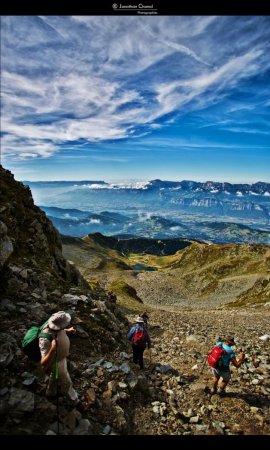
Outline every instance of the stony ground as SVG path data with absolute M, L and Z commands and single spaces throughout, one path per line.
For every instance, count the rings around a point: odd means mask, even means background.
M 16 346 L 6 348 L 5 366 L 10 368 L 9 372 L 4 368 L 2 375 L 3 386 L 0 392 L 1 434 L 123 435 L 270 435 L 270 358 L 269 354 L 270 332 L 269 327 L 270 309 L 266 307 L 226 311 L 220 310 L 181 310 L 177 307 L 144 305 L 150 316 L 149 331 L 153 344 L 152 348 L 145 351 L 145 369 L 141 370 L 132 362 L 132 352 L 125 336 L 129 328 L 134 323 L 136 315 L 128 315 L 129 323 L 123 320 L 118 305 L 114 314 L 105 307 L 104 302 L 88 299 L 89 309 L 84 309 L 85 305 L 77 306 L 74 319 L 79 335 L 72 337 L 69 369 L 74 385 L 80 396 L 81 406 L 77 407 L 69 403 L 65 397 L 59 397 L 59 431 L 57 421 L 57 400 L 45 399 L 45 383 L 43 375 L 22 359 L 20 367 L 13 364 Z M 241 347 L 245 349 L 248 360 L 240 369 L 233 368 L 232 378 L 225 397 L 208 393 L 206 388 L 210 387 L 211 373 L 205 361 L 207 352 L 219 337 L 228 334 L 235 336 L 237 357 Z M 89 338 L 85 332 L 90 316 L 97 320 L 106 317 L 111 331 L 111 339 L 121 339 L 118 347 L 111 348 Z M 6 316 L 9 332 L 14 331 L 14 336 L 19 332 L 18 321 L 14 322 Z M 74 301 L 76 296 L 69 295 L 68 301 Z
M 153 339 L 153 349 L 145 351 L 146 368 L 144 372 L 149 384 L 150 395 L 138 399 L 135 404 L 133 421 L 134 425 L 133 434 L 175 435 L 250 434 L 270 434 L 270 371 L 269 340 L 259 339 L 269 333 L 269 309 L 222 312 L 215 310 L 204 311 L 198 310 L 178 312 L 176 308 L 150 308 L 149 332 Z M 211 371 L 205 362 L 207 351 L 219 336 L 228 334 L 234 334 L 236 343 L 235 351 L 238 357 L 240 347 L 245 349 L 248 361 L 238 369 L 233 367 L 231 380 L 227 388 L 227 395 L 223 397 L 205 392 L 205 387 L 210 387 Z
M 184 275 L 179 268 L 174 270 L 150 272 L 142 271 L 135 277 L 130 278 L 130 283 L 136 290 L 138 295 L 145 303 L 164 305 L 173 305 L 185 308 L 212 309 L 223 306 L 237 300 L 240 296 L 253 289 L 257 282 L 260 284 L 260 293 L 262 294 L 263 289 L 261 285 L 265 277 L 260 274 L 247 274 L 239 276 L 226 276 L 220 279 L 214 276 L 211 280 L 211 270 L 208 271 L 207 275 L 200 273 L 200 271 L 192 271 Z M 267 290 L 264 294 L 265 300 L 269 301 L 270 297 L 270 288 L 267 281 Z M 269 280 L 269 274 L 266 279 Z

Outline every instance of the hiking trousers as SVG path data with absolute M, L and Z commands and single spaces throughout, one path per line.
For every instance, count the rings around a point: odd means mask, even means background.
M 67 358 L 58 361 L 58 367 L 59 377 L 58 381 L 59 385 L 58 387 L 62 394 L 66 395 L 73 401 L 78 401 L 78 396 L 77 392 L 73 388 L 71 379 L 67 369 Z M 49 378 L 49 383 L 46 392 L 46 396 L 53 396 L 57 395 L 57 382 L 55 378 L 55 367 L 51 372 Z
M 140 368 L 142 369 L 144 368 L 143 355 L 145 348 L 146 347 L 140 347 L 133 344 L 132 343 L 133 355 L 133 361 L 135 364 L 139 364 Z

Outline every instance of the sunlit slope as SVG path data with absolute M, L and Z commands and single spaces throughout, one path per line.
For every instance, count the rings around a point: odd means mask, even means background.
M 129 269 L 129 267 L 126 263 L 126 258 L 122 256 L 118 251 L 113 250 L 106 246 L 102 246 L 94 240 L 87 236 L 83 238 L 66 237 L 62 236 L 63 248 L 66 258 L 72 261 L 80 269 L 81 273 L 87 276 L 93 272 L 98 271 L 123 270 Z
M 270 247 L 261 245 L 210 245 L 194 243 L 193 245 L 174 255 L 174 260 L 170 262 L 160 271 L 148 273 L 140 273 L 137 278 L 135 286 L 139 295 L 145 303 L 177 304 L 187 307 L 217 307 L 227 304 L 238 306 L 252 304 L 267 303 L 270 299 Z
M 117 289 L 120 297 L 130 291 L 129 287 L 134 288 L 136 295 L 146 304 L 176 305 L 185 308 L 213 308 L 229 306 L 259 305 L 270 302 L 270 247 L 266 245 L 236 245 L 232 244 L 220 245 L 211 245 L 195 242 L 171 255 L 158 255 L 143 253 L 132 253 L 125 255 L 106 246 L 106 238 L 103 245 L 99 244 L 92 237 L 88 236 L 82 239 L 65 238 L 63 247 L 65 256 L 76 264 L 87 279 L 99 280 L 104 287 Z M 131 270 L 135 266 L 146 270 Z M 122 289 L 126 282 L 128 288 Z

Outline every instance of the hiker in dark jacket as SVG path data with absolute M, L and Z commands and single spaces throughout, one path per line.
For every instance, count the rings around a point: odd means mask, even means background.
M 57 362 L 59 375 L 59 386 L 62 393 L 67 395 L 76 405 L 79 401 L 78 396 L 72 385 L 72 382 L 67 367 L 67 357 L 69 353 L 70 342 L 67 335 L 76 333 L 76 330 L 72 327 L 67 328 L 71 320 L 71 316 L 63 311 L 56 312 L 49 319 L 48 323 L 42 332 L 51 335 L 51 340 L 45 337 L 39 337 L 39 346 L 41 354 L 41 359 L 40 363 L 45 372 L 50 373 L 49 378 L 49 383 L 45 394 L 49 397 L 57 396 L 56 373 L 55 375 L 56 365 L 56 360 Z
M 133 354 L 133 361 L 135 364 L 139 364 L 141 370 L 144 368 L 143 354 L 147 344 L 148 348 L 152 347 L 151 346 L 151 340 L 145 325 L 143 318 L 139 316 L 136 320 L 136 325 L 131 328 L 127 335 L 128 339 L 132 344 Z M 142 339 L 136 339 L 141 337 L 142 335 Z
M 106 306 L 114 313 L 115 311 L 117 299 L 117 296 L 112 292 L 114 291 L 109 291 L 107 297 L 106 301 L 105 302 Z
M 146 328 L 147 328 L 148 324 L 149 316 L 146 311 L 141 314 L 140 315 L 141 318 L 143 318 Z
M 212 372 L 214 377 L 212 381 L 212 385 L 211 392 L 213 394 L 217 393 L 221 395 L 225 395 L 225 389 L 231 377 L 230 364 L 231 363 L 237 368 L 241 366 L 245 359 L 244 351 L 240 353 L 240 358 L 237 362 L 235 354 L 231 347 L 235 345 L 234 337 L 227 337 L 222 341 L 218 341 L 214 346 L 222 346 L 226 353 L 222 357 L 222 363 L 221 367 L 217 368 L 212 368 Z M 222 378 L 222 382 L 220 384 L 218 389 L 218 383 L 220 378 Z

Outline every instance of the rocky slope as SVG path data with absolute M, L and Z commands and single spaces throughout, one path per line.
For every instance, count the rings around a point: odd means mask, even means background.
M 37 294 L 34 299 L 40 298 L 46 299 L 48 286 L 53 291 L 52 287 L 75 285 L 87 288 L 87 285 L 74 265 L 69 264 L 62 254 L 62 242 L 59 234 L 43 212 L 35 206 L 31 194 L 30 189 L 15 180 L 10 172 L 0 167 L 0 232 L 1 242 L 0 261 L 1 277 L 2 281 L 0 289 L 1 296 L 13 298 L 18 292 L 21 299 L 26 298 L 33 293 Z
M 98 283 L 91 289 L 76 268 L 63 257 L 59 235 L 44 214 L 33 203 L 30 191 L 14 180 L 11 173 L 1 168 L 0 172 L 1 218 L 1 266 L 0 270 L 1 294 L 0 418 L 0 435 L 43 435 L 47 434 L 76 435 L 157 435 L 270 434 L 269 402 L 270 398 L 269 359 L 269 309 L 268 305 L 257 308 L 224 311 L 193 309 L 185 310 L 162 305 L 157 302 L 152 306 L 147 306 L 150 317 L 150 334 L 153 339 L 153 348 L 145 353 L 145 370 L 141 371 L 131 361 L 131 350 L 126 338 L 126 334 L 136 315 L 145 306 L 136 301 L 127 303 L 124 309 L 120 295 L 114 315 L 107 305 L 105 292 Z M 42 323 L 54 312 L 63 308 L 72 315 L 72 323 L 77 329 L 77 334 L 71 337 L 71 351 L 69 359 L 69 369 L 73 382 L 82 402 L 81 407 L 73 407 L 65 397 L 60 397 L 57 409 L 57 400 L 50 400 L 45 397 L 45 385 L 44 374 L 23 355 L 20 344 L 26 329 L 32 325 Z M 212 396 L 205 391 L 205 386 L 209 385 L 209 373 L 204 364 L 206 352 L 218 336 L 235 333 L 237 345 L 247 347 L 248 365 L 234 371 L 227 398 Z M 123 311 L 129 311 L 127 318 L 123 315 Z
M 160 271 L 148 273 L 142 272 L 135 278 L 133 284 L 139 296 L 145 303 L 176 304 L 182 307 L 190 307 L 201 308 L 252 305 L 270 303 L 270 247 L 262 245 L 208 245 L 195 243 L 190 247 L 177 253 L 177 257 Z
M 45 434 L 49 430 L 55 429 L 56 405 L 45 398 L 44 376 L 36 366 L 32 364 L 22 352 L 21 341 L 25 332 L 30 326 L 43 324 L 51 314 L 59 310 L 65 310 L 71 314 L 73 323 L 77 328 L 77 334 L 72 338 L 71 361 L 71 376 L 80 378 L 81 383 L 80 394 L 88 395 L 91 391 L 89 377 L 92 372 L 82 375 L 91 363 L 99 360 L 107 354 L 126 349 L 126 330 L 129 324 L 119 310 L 117 317 L 108 309 L 104 301 L 106 296 L 102 289 L 93 291 L 77 269 L 63 257 L 60 236 L 44 213 L 34 205 L 30 190 L 15 180 L 12 174 L 1 167 L 0 172 L 0 238 L 1 248 L 0 257 L 1 331 L 0 335 L 1 349 L 0 364 L 1 368 L 0 413 L 0 434 Z M 101 434 L 104 418 L 97 419 L 95 413 L 82 417 L 81 413 L 63 400 L 60 413 L 65 434 Z
M 153 340 L 154 347 L 146 352 L 148 387 L 147 395 L 141 401 L 136 400 L 134 415 L 134 429 L 135 434 L 174 435 L 270 435 L 270 370 L 269 345 L 270 341 L 269 328 L 270 309 L 266 307 L 259 311 L 228 311 L 224 312 L 210 310 L 203 312 L 201 310 L 181 311 L 177 308 L 160 307 L 155 309 L 147 308 L 150 315 L 150 325 L 149 330 Z M 233 367 L 231 380 L 227 388 L 227 395 L 222 397 L 208 393 L 211 386 L 211 370 L 205 362 L 207 353 L 219 336 L 234 334 L 236 344 L 236 356 L 239 356 L 240 346 L 246 351 L 247 362 L 237 369 Z M 143 401 L 143 414 L 140 408 Z

